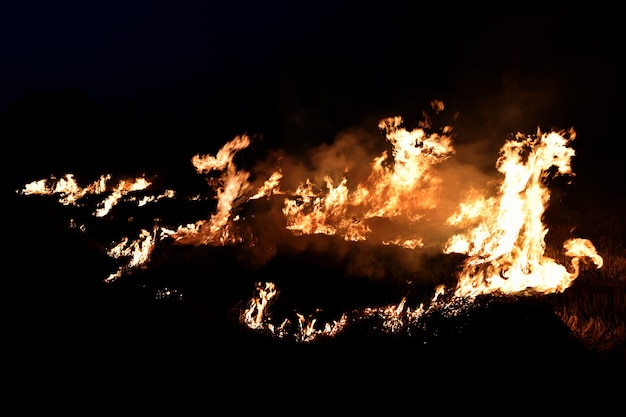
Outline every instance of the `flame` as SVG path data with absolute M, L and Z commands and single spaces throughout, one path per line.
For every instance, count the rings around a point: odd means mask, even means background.
M 148 261 L 155 244 L 155 239 L 154 234 L 144 229 L 142 229 L 138 238 L 134 240 L 130 240 L 126 237 L 107 251 L 108 255 L 116 259 L 121 258 L 129 258 L 130 260 L 116 271 L 108 276 L 104 282 L 110 282 L 119 278 L 128 270 L 144 264 Z M 154 232 L 158 231 L 155 228 Z
M 448 219 L 448 223 L 468 228 L 467 232 L 451 236 L 444 251 L 448 253 L 455 252 L 469 255 L 461 270 L 455 294 L 460 297 L 473 297 L 478 295 L 499 292 L 508 294 L 529 291 L 540 293 L 561 292 L 570 286 L 579 273 L 578 263 L 581 256 L 590 257 L 598 268 L 602 266 L 602 260 L 589 240 L 577 239 L 565 242 L 566 255 L 572 257 L 572 272 L 545 255 L 545 237 L 548 231 L 542 220 L 551 194 L 545 182 L 551 172 L 555 175 L 573 175 L 570 163 L 575 151 L 567 145 L 575 138 L 575 131 L 568 131 L 544 133 L 538 130 L 536 135 L 525 136 L 518 134 L 501 148 L 496 167 L 505 176 L 496 196 L 488 198 L 472 190 L 467 200 L 459 206 L 459 211 Z
M 248 307 L 243 314 L 243 322 L 251 328 L 256 329 L 263 327 L 264 316 L 266 313 L 268 305 L 277 294 L 278 292 L 273 282 L 259 283 L 256 286 L 257 295 L 253 296 L 248 303 Z
M 179 244 L 205 245 L 205 244 L 220 245 L 239 243 L 243 240 L 236 232 L 233 222 L 238 220 L 233 215 L 233 210 L 249 200 L 280 193 L 279 187 L 282 176 L 279 170 L 275 171 L 253 195 L 246 196 L 254 188 L 249 181 L 250 173 L 239 169 L 233 160 L 237 152 L 248 147 L 251 141 L 248 135 L 242 135 L 236 137 L 224 145 L 215 156 L 209 155 L 195 155 L 191 160 L 198 173 L 209 173 L 213 171 L 222 171 L 221 175 L 216 182 L 209 182 L 217 192 L 217 209 L 208 220 L 202 219 L 193 224 L 179 227 L 173 235 Z
M 114 187 L 109 187 L 108 183 L 112 176 L 109 174 L 100 176 L 100 178 L 92 183 L 84 187 L 80 187 L 73 174 L 68 173 L 63 177 L 57 179 L 54 175 L 47 179 L 37 180 L 25 185 L 23 189 L 18 191 L 23 195 L 59 195 L 59 203 L 66 205 L 78 205 L 83 198 L 88 195 L 97 195 L 109 192 L 108 196 L 99 202 L 93 216 L 100 217 L 104 217 L 110 212 L 112 208 L 125 198 L 128 194 L 134 191 L 141 191 L 147 189 L 151 184 L 145 177 L 141 177 L 133 179 L 121 179 Z M 163 194 L 156 196 L 146 196 L 137 204 L 141 206 L 153 201 L 163 198 L 173 198 L 176 193 L 172 190 L 166 190 Z M 127 200 L 134 200 L 130 196 Z
M 444 316 L 458 315 L 470 308 L 477 296 L 488 294 L 541 294 L 565 291 L 580 273 L 580 258 L 589 258 L 599 269 L 604 264 L 590 240 L 579 238 L 568 239 L 563 245 L 566 256 L 571 258 L 570 270 L 545 255 L 545 237 L 548 231 L 543 222 L 544 213 L 550 198 L 550 193 L 546 183 L 550 175 L 573 175 L 570 163 L 575 151 L 568 146 L 575 137 L 575 130 L 567 131 L 544 133 L 538 130 L 536 135 L 524 136 L 520 134 L 505 143 L 495 166 L 504 177 L 495 196 L 488 197 L 476 189 L 469 189 L 466 200 L 459 204 L 457 212 L 448 217 L 447 224 L 466 229 L 465 233 L 450 236 L 443 253 L 455 252 L 468 255 L 459 273 L 457 286 L 451 292 L 443 285 L 438 285 L 428 307 L 421 304 L 415 309 L 407 308 L 405 297 L 397 304 L 374 308 L 370 307 L 353 313 L 352 317 L 342 316 L 341 326 L 328 326 L 329 331 L 319 333 L 327 336 L 344 328 L 348 323 L 365 318 L 377 317 L 381 322 L 381 330 L 393 333 L 422 326 L 424 318 L 436 312 L 443 312 Z M 302 327 L 292 335 L 297 340 L 308 340 L 308 330 Z M 315 199 L 307 193 L 301 192 L 308 198 L 328 214 L 324 199 Z M 345 211 L 337 211 L 337 205 L 329 205 L 335 209 L 334 215 L 345 215 Z M 328 218 L 309 215 L 303 219 L 316 220 Z M 257 322 L 263 322 L 262 316 L 266 311 L 261 311 Z M 413 181 L 420 181 L 422 177 L 413 177 Z M 330 196 L 335 189 L 329 185 Z M 394 119 L 393 126 L 397 125 L 399 119 Z M 399 179 L 401 185 L 410 185 Z M 344 187 L 340 196 L 346 196 Z M 271 332 L 283 337 L 284 333 Z
M 107 216 L 116 205 L 123 201 L 136 202 L 138 207 L 157 201 L 163 198 L 175 198 L 175 191 L 168 189 L 157 195 L 146 195 L 138 199 L 132 192 L 143 191 L 149 188 L 153 184 L 144 177 L 129 179 L 121 179 L 113 186 L 109 185 L 112 175 L 101 175 L 99 179 L 84 187 L 79 185 L 73 174 L 69 173 L 59 179 L 52 175 L 49 179 L 42 179 L 26 184 L 23 189 L 16 191 L 22 195 L 59 195 L 58 201 L 63 205 L 80 206 L 84 198 L 90 195 L 107 195 L 101 200 L 97 201 L 95 210 L 91 213 L 94 217 L 101 218 Z M 105 282 L 112 282 L 130 270 L 148 262 L 151 253 L 157 240 L 169 234 L 167 229 L 161 230 L 155 226 L 152 234 L 143 228 L 136 239 L 132 240 L 125 236 L 118 242 L 114 242 L 107 251 L 107 255 L 114 259 L 129 260 L 105 279 Z M 75 220 L 71 219 L 71 225 L 75 228 Z M 83 226 L 79 226 L 82 231 L 87 229 Z
M 282 191 L 280 189 L 280 181 L 282 177 L 282 172 L 279 170 L 272 173 L 269 179 L 264 182 L 264 183 L 257 191 L 254 195 L 250 197 L 250 200 L 254 200 L 263 197 L 268 197 L 274 194 L 282 194 Z
M 351 242 L 370 241 L 384 245 L 396 245 L 409 251 L 425 246 L 418 223 L 428 211 L 442 210 L 440 202 L 449 190 L 435 167 L 455 154 L 452 144 L 451 127 L 446 126 L 437 133 L 431 133 L 431 122 L 426 118 L 413 130 L 404 129 L 402 117 L 380 119 L 379 126 L 391 147 L 371 160 L 363 181 L 354 184 L 347 166 L 341 179 L 325 174 L 322 186 L 307 178 L 299 182 L 295 189 L 285 189 L 282 169 L 278 165 L 266 179 L 252 180 L 253 174 L 236 166 L 235 156 L 251 144 L 250 136 L 240 135 L 228 142 L 215 154 L 195 155 L 190 159 L 197 173 L 205 175 L 210 197 L 215 201 L 215 210 L 194 222 L 176 225 L 164 225 L 156 218 L 152 228 L 141 227 L 135 239 L 125 236 L 107 246 L 106 254 L 122 264 L 104 280 L 109 283 L 148 263 L 157 244 L 167 238 L 179 245 L 202 245 L 255 244 L 239 228 L 243 204 L 252 200 L 277 196 L 285 228 L 295 236 L 317 234 L 337 236 Z M 601 269 L 603 260 L 589 239 L 573 238 L 563 243 L 564 255 L 570 259 L 569 266 L 561 265 L 545 254 L 547 229 L 542 220 L 551 195 L 547 183 L 554 176 L 573 176 L 571 161 L 575 151 L 568 145 L 576 136 L 574 130 L 526 135 L 519 133 L 502 146 L 496 165 L 501 180 L 491 193 L 471 187 L 462 202 L 455 202 L 456 210 L 438 227 L 445 232 L 453 228 L 455 233 L 446 235 L 443 254 L 465 254 L 454 289 L 439 285 L 429 303 L 410 308 L 405 297 L 397 304 L 366 308 L 342 314 L 334 320 L 323 323 L 317 317 L 296 312 L 294 318 L 275 322 L 269 309 L 279 292 L 273 282 L 257 283 L 256 291 L 239 317 L 244 326 L 280 337 L 293 337 L 299 341 L 309 342 L 323 336 L 335 336 L 353 321 L 376 318 L 382 331 L 393 333 L 422 326 L 425 318 L 432 314 L 455 315 L 465 311 L 478 296 L 489 294 L 542 294 L 565 291 L 579 275 L 583 257 Z M 111 185 L 111 174 L 105 175 L 82 188 L 71 173 L 59 178 L 54 177 L 31 182 L 18 192 L 23 195 L 56 195 L 62 205 L 85 205 L 94 201 L 87 195 L 103 195 L 90 215 L 104 221 L 121 201 L 136 203 L 138 207 L 163 198 L 177 198 L 173 189 L 150 195 L 144 193 L 153 184 L 145 178 L 123 179 Z M 443 111 L 443 103 L 436 101 L 431 104 L 436 111 Z M 190 201 L 204 201 L 204 195 L 186 197 Z
M 200 220 L 193 225 L 185 227 L 179 227 L 176 233 L 176 240 L 182 244 L 206 244 L 223 243 L 232 239 L 237 240 L 230 233 L 230 228 L 227 227 L 235 201 L 249 188 L 248 178 L 250 174 L 245 171 L 238 171 L 233 159 L 236 153 L 250 145 L 250 137 L 243 135 L 235 138 L 224 145 L 215 156 L 209 155 L 195 155 L 191 160 L 198 173 L 208 173 L 214 170 L 222 171 L 222 176 L 218 179 L 217 190 L 217 211 L 207 220 Z
M 339 333 L 348 321 L 347 314 L 343 314 L 340 319 L 330 323 L 325 323 L 322 329 L 318 327 L 317 319 L 313 317 L 305 317 L 303 314 L 296 312 L 297 330 L 291 331 L 289 329 L 293 322 L 287 318 L 282 321 L 279 325 L 272 323 L 272 319 L 269 313 L 269 307 L 279 292 L 273 282 L 257 282 L 255 286 L 256 291 L 254 296 L 249 300 L 247 308 L 241 313 L 240 320 L 251 329 L 262 331 L 266 332 L 278 337 L 296 336 L 296 340 L 300 342 L 310 342 L 320 336 L 332 337 Z
M 388 334 L 397 334 L 404 331 L 425 329 L 427 318 L 434 314 L 443 312 L 448 317 L 457 316 L 467 311 L 472 305 L 471 301 L 467 299 L 453 296 L 445 290 L 445 286 L 441 285 L 436 287 L 434 296 L 428 305 L 421 303 L 414 309 L 408 306 L 406 296 L 397 304 L 393 304 L 381 307 L 368 307 L 348 313 L 342 313 L 338 319 L 320 325 L 315 317 L 311 315 L 307 317 L 295 311 L 297 325 L 294 329 L 292 320 L 285 318 L 278 325 L 273 320 L 270 307 L 279 293 L 273 282 L 258 282 L 255 287 L 255 293 L 248 302 L 248 307 L 240 313 L 240 322 L 251 329 L 281 338 L 288 338 L 297 342 L 311 342 L 315 339 L 333 337 L 355 322 L 374 319 L 378 323 L 375 327 Z
M 349 185 L 347 176 L 336 182 L 329 176 L 324 177 L 325 187 L 318 187 L 309 179 L 299 185 L 292 196 L 285 199 L 283 212 L 287 220 L 287 228 L 301 234 L 316 234 L 339 235 L 350 241 L 362 241 L 370 238 L 372 230 L 367 220 L 376 218 L 397 219 L 407 223 L 413 223 L 420 219 L 424 210 L 436 208 L 439 200 L 442 180 L 434 174 L 433 167 L 450 157 L 454 152 L 449 126 L 444 127 L 441 134 L 425 132 L 430 126 L 429 120 L 424 120 L 419 128 L 409 131 L 402 127 L 403 119 L 398 116 L 382 119 L 378 127 L 386 132 L 386 139 L 392 146 L 391 157 L 386 150 L 370 162 L 371 172 L 367 180 L 355 186 Z M 421 236 L 396 236 L 392 239 L 385 239 L 383 244 L 395 244 L 413 249 L 422 245 Z M 443 109 L 443 104 L 437 101 L 432 104 L 439 111 Z
M 24 189 L 19 192 L 24 195 L 51 195 L 56 194 L 60 196 L 58 201 L 64 205 L 76 205 L 78 201 L 88 194 L 100 194 L 106 190 L 106 185 L 111 175 L 101 176 L 100 179 L 85 187 L 80 187 L 72 174 L 68 174 L 61 178 L 57 178 L 53 176 L 49 179 L 43 179 L 35 181 L 25 185 Z

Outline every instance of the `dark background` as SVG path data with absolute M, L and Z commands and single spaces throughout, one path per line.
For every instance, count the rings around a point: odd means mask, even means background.
M 0 123 L 10 204 L 16 205 L 9 229 L 11 276 L 9 327 L 12 347 L 29 346 L 41 354 L 55 348 L 84 352 L 146 350 L 167 346 L 218 350 L 207 356 L 228 362 L 243 376 L 259 352 L 272 352 L 270 359 L 279 365 L 278 375 L 305 380 L 296 363 L 318 364 L 318 376 L 335 366 L 353 384 L 376 373 L 391 378 L 432 367 L 435 358 L 465 376 L 470 363 L 489 361 L 495 351 L 498 362 L 510 360 L 505 351 L 514 344 L 535 353 L 520 362 L 513 360 L 505 367 L 478 367 L 481 377 L 528 374 L 561 362 L 558 372 L 571 369 L 567 361 L 580 360 L 587 371 L 586 357 L 553 323 L 520 311 L 504 308 L 504 315 L 475 321 L 472 341 L 459 340 L 453 332 L 423 351 L 416 340 L 393 342 L 356 337 L 316 348 L 295 348 L 240 333 L 222 321 L 223 308 L 242 293 L 243 284 L 219 284 L 224 297 L 214 305 L 153 306 L 133 284 L 103 291 L 97 278 L 111 266 L 91 241 L 67 230 L 63 209 L 51 201 L 16 198 L 14 191 L 31 181 L 72 172 L 89 182 L 108 172 L 132 175 L 156 173 L 175 182 L 193 174 L 190 159 L 194 154 L 213 153 L 237 134 L 248 133 L 261 141 L 255 151 L 279 148 L 295 154 L 333 140 L 340 131 L 356 126 L 375 131 L 379 118 L 399 115 L 414 123 L 434 98 L 442 100 L 450 112 L 459 113 L 455 125 L 458 142 L 487 141 L 481 156 L 488 169 L 508 133 L 573 128 L 578 132 L 574 143 L 577 192 L 605 206 L 612 206 L 615 195 L 622 196 L 623 49 L 619 46 L 621 18 L 617 7 L 595 6 L 462 5 L 391 1 L 368 3 L 339 0 L 310 2 L 231 2 L 217 5 L 200 1 L 15 2 L 0 7 Z M 227 268 L 232 253 L 201 253 Z M 205 273 L 213 267 L 193 264 L 194 274 Z M 491 328 L 509 328 L 495 341 Z M 197 354 L 194 358 L 208 368 L 215 364 Z M 403 359 L 418 349 L 420 360 Z M 524 367 L 543 359 L 551 365 Z M 305 359 L 279 361 L 293 354 Z M 47 353 L 37 363 L 49 364 Z
M 2 61 L 0 108 L 8 144 L 20 163 L 12 168 L 32 178 L 86 167 L 101 173 L 116 168 L 146 170 L 180 161 L 187 165 L 192 154 L 213 152 L 237 134 L 262 135 L 269 146 L 300 152 L 318 143 L 332 141 L 339 131 L 356 126 L 375 127 L 379 118 L 398 115 L 417 121 L 432 99 L 441 99 L 451 112 L 458 112 L 457 141 L 491 138 L 495 151 L 509 132 L 575 128 L 580 132 L 576 145 L 580 158 L 610 160 L 601 164 L 607 178 L 614 176 L 616 137 L 623 108 L 621 71 L 623 52 L 616 45 L 620 23 L 617 10 L 606 7 L 503 4 L 495 6 L 437 4 L 396 1 L 367 3 L 343 1 L 291 3 L 285 2 L 236 2 L 220 4 L 199 1 L 59 2 L 28 1 L 3 6 L 0 57 Z

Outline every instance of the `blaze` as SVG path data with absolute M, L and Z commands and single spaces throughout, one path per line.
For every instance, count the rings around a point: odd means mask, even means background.
M 355 185 L 349 184 L 347 176 L 336 182 L 329 176 L 324 177 L 325 187 L 319 187 L 309 179 L 301 183 L 292 196 L 285 199 L 283 211 L 287 221 L 287 228 L 300 234 L 316 234 L 339 235 L 350 241 L 360 241 L 369 239 L 373 233 L 369 220 L 380 218 L 395 220 L 409 226 L 421 218 L 425 210 L 436 208 L 440 197 L 442 181 L 434 172 L 433 168 L 454 154 L 450 126 L 444 127 L 441 133 L 426 133 L 431 126 L 429 119 L 424 120 L 419 127 L 409 131 L 402 126 L 403 119 L 397 116 L 382 119 L 378 127 L 386 132 L 386 139 L 392 145 L 391 154 L 385 151 L 370 162 L 371 172 L 366 180 Z M 413 235 L 407 236 L 402 235 L 383 240 L 384 244 L 392 244 L 412 248 L 422 245 L 421 237 Z M 433 106 L 439 112 L 444 108 L 440 102 L 434 102 Z M 405 227 L 405 233 L 412 227 Z
M 252 329 L 264 331 L 278 337 L 291 337 L 295 336 L 299 342 L 310 342 L 320 336 L 333 336 L 340 332 L 349 320 L 347 314 L 343 314 L 338 320 L 319 326 L 315 317 L 305 317 L 303 314 L 296 312 L 296 328 L 292 329 L 294 323 L 286 317 L 279 325 L 273 324 L 269 307 L 279 292 L 273 282 L 257 282 L 255 288 L 256 288 L 255 295 L 248 301 L 248 307 L 241 314 L 240 318 L 243 323 Z
M 421 326 L 424 317 L 433 313 L 458 314 L 471 305 L 477 296 L 489 294 L 543 294 L 565 291 L 579 275 L 581 259 L 589 259 L 599 269 L 604 262 L 589 239 L 573 238 L 563 242 L 564 255 L 570 262 L 564 266 L 545 254 L 548 229 L 542 220 L 550 199 L 549 180 L 557 176 L 573 176 L 571 161 L 575 151 L 569 145 L 576 135 L 574 130 L 526 135 L 519 133 L 502 145 L 496 164 L 499 175 L 497 186 L 492 192 L 470 187 L 462 201 L 455 200 L 452 214 L 443 211 L 442 199 L 448 206 L 450 197 L 444 178 L 436 167 L 455 154 L 450 127 L 446 126 L 434 133 L 428 117 L 412 130 L 405 129 L 401 116 L 380 119 L 378 127 L 383 131 L 390 148 L 370 160 L 362 181 L 354 183 L 347 165 L 340 179 L 326 174 L 321 185 L 307 177 L 289 190 L 283 183 L 283 171 L 279 165 L 266 179 L 252 180 L 253 174 L 237 166 L 235 156 L 251 144 L 250 136 L 240 135 L 228 142 L 214 155 L 195 155 L 190 159 L 197 173 L 206 176 L 210 196 L 215 202 L 215 209 L 204 217 L 188 224 L 162 225 L 160 219 L 154 219 L 154 227 L 141 227 L 135 238 L 126 236 L 108 245 L 107 254 L 122 264 L 104 280 L 110 282 L 148 263 L 156 245 L 167 237 L 179 245 L 223 245 L 244 243 L 250 237 L 240 230 L 242 206 L 252 200 L 272 197 L 287 229 L 295 236 L 317 234 L 338 236 L 352 242 L 368 241 L 383 245 L 396 245 L 409 251 L 425 246 L 419 222 L 426 213 L 437 211 L 443 220 L 429 226 L 438 228 L 437 233 L 446 233 L 443 253 L 464 255 L 454 288 L 438 285 L 430 303 L 411 308 L 404 297 L 399 303 L 347 312 L 336 319 L 323 324 L 316 317 L 295 312 L 295 318 L 274 322 L 269 308 L 279 292 L 273 282 L 258 283 L 254 294 L 239 319 L 247 327 L 281 337 L 290 336 L 307 343 L 321 336 L 334 336 L 352 321 L 375 318 L 386 333 Z M 104 175 L 82 188 L 71 173 L 59 178 L 53 177 L 32 182 L 17 192 L 23 195 L 56 195 L 60 204 L 79 206 L 95 201 L 84 197 L 91 195 L 101 196 L 90 215 L 105 220 L 120 202 L 134 203 L 139 207 L 163 198 L 177 198 L 173 190 L 147 194 L 152 183 L 145 178 L 123 179 L 111 185 L 111 174 Z M 443 104 L 435 100 L 432 104 L 434 111 L 443 111 Z M 193 196 L 189 201 L 201 201 L 203 196 Z
M 444 247 L 444 253 L 458 253 L 467 255 L 459 273 L 456 287 L 449 291 L 444 285 L 438 285 L 429 305 L 422 304 L 413 309 L 406 305 L 406 297 L 396 304 L 380 307 L 368 307 L 356 312 L 350 317 L 342 316 L 341 328 L 329 324 L 327 333 L 320 329 L 318 335 L 329 336 L 346 326 L 348 322 L 372 317 L 377 318 L 383 331 L 393 333 L 422 326 L 425 317 L 438 312 L 451 316 L 460 314 L 470 308 L 476 296 L 488 294 L 541 294 L 561 292 L 568 288 L 580 273 L 579 265 L 581 258 L 589 258 L 598 269 L 604 264 L 590 240 L 579 238 L 569 239 L 563 243 L 564 255 L 571 258 L 569 268 L 545 255 L 547 228 L 542 221 L 550 198 L 550 191 L 546 184 L 552 175 L 573 175 L 570 163 L 575 151 L 568 146 L 575 137 L 575 130 L 543 133 L 539 129 L 536 135 L 517 135 L 502 146 L 496 167 L 503 176 L 495 195 L 489 196 L 477 189 L 469 189 L 465 200 L 459 203 L 457 211 L 446 219 L 446 223 L 465 231 L 451 236 Z M 404 182 L 405 176 L 394 178 L 395 172 L 388 171 L 389 177 L 397 179 L 399 184 L 388 187 L 395 190 L 410 187 L 411 181 Z M 297 340 L 306 339 L 306 331 L 302 328 L 292 335 Z M 269 316 L 263 317 L 264 311 L 257 310 L 257 322 L 268 323 Z M 267 324 L 262 329 L 284 338 L 285 332 L 276 332 Z M 420 177 L 414 177 L 413 182 L 420 182 Z M 410 172 L 426 172 L 418 169 Z M 324 200 L 315 200 L 316 205 Z M 406 172 L 404 167 L 398 172 Z
M 232 235 L 229 223 L 232 209 L 236 205 L 236 201 L 250 186 L 248 180 L 250 173 L 242 170 L 238 170 L 234 162 L 234 157 L 237 152 L 249 146 L 251 139 L 244 135 L 235 138 L 224 145 L 215 156 L 209 155 L 195 155 L 191 160 L 198 173 L 209 173 L 215 170 L 223 172 L 217 181 L 216 189 L 217 195 L 217 207 L 216 212 L 212 214 L 208 220 L 199 220 L 194 225 L 180 226 L 176 232 L 175 239 L 182 244 L 223 244 L 228 241 L 237 241 L 237 237 Z
M 570 286 L 579 273 L 579 257 L 590 257 L 598 268 L 602 266 L 602 259 L 597 253 L 592 243 L 584 238 L 565 241 L 566 255 L 573 258 L 569 269 L 545 255 L 545 237 L 548 231 L 542 220 L 550 195 L 549 189 L 545 183 L 550 175 L 573 175 L 570 163 L 575 151 L 567 145 L 576 137 L 573 129 L 569 131 L 542 133 L 539 129 L 536 135 L 525 136 L 518 134 L 502 146 L 496 168 L 504 176 L 496 195 L 488 198 L 473 190 L 466 201 L 460 204 L 458 212 L 448 219 L 448 223 L 467 229 L 464 233 L 454 235 L 450 238 L 444 251 L 448 253 L 455 252 L 469 255 L 464 263 L 455 292 L 457 297 L 468 297 L 497 292 L 508 294 L 529 291 L 539 293 L 561 292 Z
M 111 174 L 101 175 L 99 179 L 83 187 L 79 185 L 73 174 L 68 173 L 62 179 L 52 176 L 48 179 L 42 179 L 26 184 L 23 189 L 18 191 L 21 195 L 59 195 L 58 202 L 64 205 L 79 205 L 84 196 L 106 194 L 105 198 L 98 202 L 96 209 L 93 214 L 97 217 L 105 217 L 115 205 L 124 200 L 135 200 L 131 193 L 147 189 L 152 184 L 144 177 L 119 180 L 116 185 L 110 186 Z M 167 190 L 160 195 L 154 196 L 146 196 L 137 204 L 140 206 L 162 198 L 173 198 L 176 193 L 172 190 Z

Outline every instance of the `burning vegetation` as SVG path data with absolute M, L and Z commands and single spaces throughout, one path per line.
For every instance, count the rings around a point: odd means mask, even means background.
M 454 131 L 451 125 L 436 129 L 427 114 L 413 130 L 405 128 L 401 116 L 382 119 L 378 126 L 386 138 L 386 149 L 379 153 L 346 148 L 347 138 L 336 143 L 336 162 L 321 158 L 312 170 L 278 152 L 249 170 L 239 166 L 237 155 L 251 145 L 252 138 L 241 134 L 225 144 L 215 155 L 195 155 L 190 160 L 197 174 L 203 175 L 207 188 L 194 195 L 181 195 L 166 187 L 151 193 L 152 180 L 145 177 L 115 180 L 110 173 L 81 188 L 73 174 L 34 181 L 16 191 L 21 195 L 42 195 L 55 197 L 61 205 L 85 208 L 90 215 L 70 219 L 70 226 L 91 234 L 95 221 L 124 221 L 135 230 L 135 235 L 111 236 L 111 230 L 103 231 L 105 254 L 115 261 L 116 269 L 102 280 L 108 284 L 149 265 L 155 252 L 163 248 L 233 247 L 255 272 L 281 254 L 317 253 L 317 260 L 341 265 L 344 274 L 378 282 L 399 275 L 405 283 L 425 278 L 411 273 L 425 269 L 425 260 L 443 256 L 447 263 L 441 275 L 426 279 L 433 292 L 418 297 L 401 294 L 396 301 L 379 305 L 357 305 L 331 314 L 318 307 L 305 312 L 287 308 L 291 315 L 280 316 L 281 310 L 274 309 L 282 291 L 276 280 L 269 276 L 256 282 L 252 296 L 239 304 L 238 321 L 248 329 L 273 337 L 308 343 L 321 337 L 332 338 L 358 323 L 370 322 L 375 332 L 410 334 L 428 329 L 436 319 L 461 316 L 483 301 L 500 297 L 551 296 L 556 315 L 590 345 L 599 339 L 590 334 L 610 334 L 613 343 L 624 343 L 623 323 L 604 323 L 584 312 L 566 307 L 572 303 L 559 304 L 582 272 L 605 267 L 605 261 L 589 238 L 569 235 L 562 242 L 562 251 L 550 257 L 546 237 L 550 231 L 544 222 L 551 195 L 550 181 L 558 177 L 574 177 L 572 167 L 574 130 L 542 132 L 527 135 L 518 133 L 504 142 L 495 165 L 499 175 L 494 179 L 455 160 Z M 198 207 L 184 211 L 177 224 L 173 215 L 154 215 L 140 221 L 135 211 L 124 217 L 121 206 L 146 207 L 168 202 Z M 157 291 L 159 298 L 171 293 L 184 297 L 177 288 Z M 432 102 L 435 113 L 445 110 L 442 102 Z M 329 148 L 317 155 L 333 155 Z M 361 156 L 356 160 L 348 159 L 349 154 Z M 192 218 L 199 211 L 207 215 Z

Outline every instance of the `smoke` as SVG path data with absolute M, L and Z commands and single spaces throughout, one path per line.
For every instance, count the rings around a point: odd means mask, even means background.
M 317 140 L 314 146 L 306 147 L 309 138 L 293 137 L 285 141 L 296 145 L 259 150 L 254 141 L 242 134 L 226 144 L 214 155 L 195 155 L 191 161 L 198 174 L 205 177 L 204 189 L 190 199 L 206 207 L 215 196 L 216 206 L 194 219 L 191 212 L 184 215 L 184 224 L 160 222 L 168 236 L 174 236 L 178 245 L 237 246 L 239 265 L 261 272 L 284 258 L 304 260 L 309 269 L 318 271 L 321 264 L 345 276 L 377 279 L 404 279 L 434 281 L 452 276 L 450 271 L 459 260 L 443 253 L 448 238 L 462 231 L 446 222 L 470 193 L 492 196 L 502 178 L 495 168 L 498 153 L 514 125 L 531 126 L 527 121 L 537 116 L 534 102 L 549 103 L 549 94 L 538 91 L 523 92 L 514 82 L 502 93 L 479 101 L 475 106 L 456 108 L 451 112 L 439 101 L 433 101 L 430 111 L 423 111 L 421 119 L 407 121 L 397 114 L 388 114 L 377 120 L 370 119 L 339 131 L 332 140 Z M 133 202 L 133 193 L 121 197 L 126 202 Z M 153 237 L 158 245 L 160 231 L 155 230 Z M 54 193 L 47 188 L 41 193 Z M 145 195 L 158 199 L 166 197 Z
M 377 159 L 386 154 L 387 167 L 393 164 L 393 148 L 380 127 L 369 125 L 355 126 L 341 131 L 332 142 L 324 143 L 309 149 L 303 154 L 290 154 L 281 149 L 269 151 L 266 157 L 252 168 L 255 187 L 260 187 L 263 181 L 278 169 L 282 175 L 279 186 L 271 197 L 247 202 L 244 216 L 248 221 L 249 234 L 255 242 L 246 248 L 247 261 L 261 269 L 277 256 L 298 257 L 304 254 L 319 263 L 332 264 L 334 269 L 348 276 L 376 279 L 420 279 L 426 281 L 441 280 L 445 269 L 448 274 L 454 259 L 448 264 L 441 259 L 445 243 L 456 231 L 445 222 L 472 189 L 487 193 L 496 183 L 495 174 L 487 172 L 482 165 L 483 143 L 467 143 L 455 148 L 455 132 L 451 126 L 434 126 L 433 120 L 425 115 L 425 119 L 420 122 L 425 131 L 432 130 L 446 133 L 452 138 L 450 155 L 433 165 L 426 174 L 428 178 L 413 195 L 404 195 L 405 201 L 399 201 L 409 207 L 419 207 L 416 213 L 365 217 L 365 209 L 354 207 L 340 213 L 348 217 L 353 216 L 352 223 L 362 222 L 369 230 L 366 239 L 353 241 L 337 233 L 298 233 L 287 230 L 284 210 L 287 199 L 292 199 L 294 190 L 308 182 L 312 184 L 319 200 L 328 197 L 327 180 L 336 185 L 345 180 L 348 195 L 356 193 L 366 183 L 370 188 Z M 411 237 L 415 246 L 410 247 L 400 241 L 400 237 Z M 434 197 L 434 203 L 422 204 L 422 196 Z
M 453 150 L 449 156 L 431 165 L 420 180 L 422 186 L 414 194 L 401 196 L 416 210 L 413 217 L 395 214 L 356 218 L 365 211 L 340 212 L 354 218 L 355 223 L 361 221 L 369 228 L 367 239 L 360 241 L 342 239 L 341 234 L 308 236 L 285 232 L 282 212 L 287 196 L 273 199 L 270 218 L 265 221 L 274 229 L 261 231 L 273 250 L 262 250 L 263 244 L 260 238 L 256 251 L 266 256 L 254 258 L 262 263 L 281 253 L 298 254 L 305 253 L 334 264 L 347 275 L 364 276 L 375 279 L 409 276 L 426 280 L 441 279 L 441 265 L 433 269 L 433 263 L 442 262 L 443 248 L 450 237 L 464 231 L 446 221 L 470 195 L 490 197 L 495 195 L 503 178 L 495 166 L 504 143 L 517 133 L 556 130 L 566 127 L 563 123 L 567 118 L 567 107 L 560 99 L 563 85 L 543 79 L 528 79 L 510 72 L 503 75 L 497 88 L 488 93 L 469 95 L 475 100 L 453 101 L 453 112 L 447 111 L 440 102 L 434 102 L 431 113 L 424 112 L 421 120 L 405 124 L 406 132 L 411 132 L 413 127 L 424 129 L 427 133 L 449 134 Z M 326 194 L 325 184 L 330 183 L 330 187 L 339 187 L 344 180 L 349 193 L 355 193 L 363 183 L 370 186 L 376 158 L 387 155 L 383 167 L 393 166 L 393 147 L 380 127 L 370 122 L 340 131 L 332 142 L 325 142 L 296 155 L 277 150 L 253 170 L 266 176 L 277 166 L 281 166 L 283 191 L 292 191 L 309 180 L 321 200 Z M 409 236 L 416 243 L 411 248 L 394 238 Z M 432 198 L 432 204 L 416 204 L 427 195 Z M 424 145 L 416 142 L 417 148 Z M 450 259 L 451 264 L 458 260 Z
M 465 74 L 457 80 L 458 86 L 453 87 L 455 94 L 447 101 L 447 105 L 457 111 L 458 116 L 455 121 L 457 157 L 462 161 L 474 165 L 487 172 L 495 172 L 495 160 L 504 141 L 518 132 L 533 133 L 539 128 L 544 131 L 565 129 L 571 127 L 572 111 L 576 99 L 572 97 L 572 85 L 568 84 L 568 75 L 562 72 L 534 74 L 522 73 L 518 71 L 510 70 L 494 76 L 488 86 L 473 73 Z

